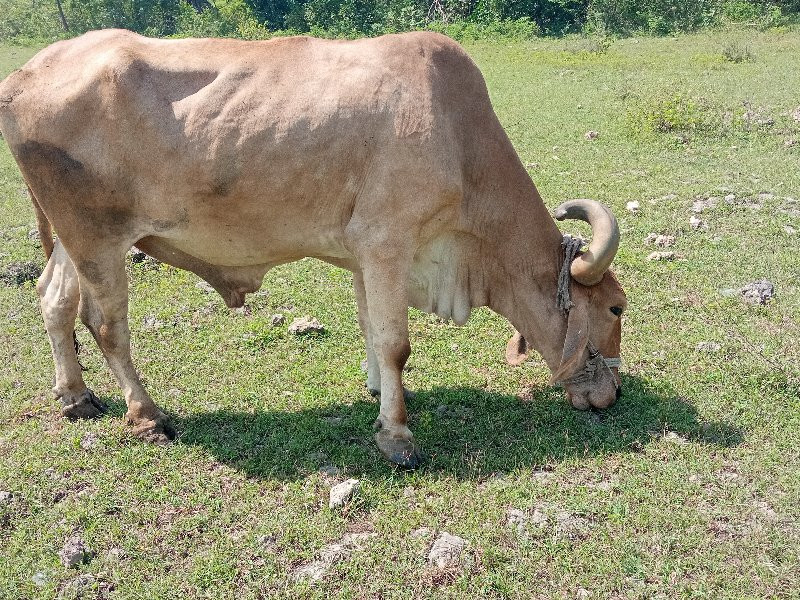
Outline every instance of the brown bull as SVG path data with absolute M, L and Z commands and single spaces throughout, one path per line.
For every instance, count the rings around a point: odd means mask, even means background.
M 72 343 L 77 314 L 93 334 L 126 396 L 128 421 L 141 438 L 161 442 L 173 436 L 172 427 L 142 385 L 131 360 L 125 254 L 133 244 L 165 263 L 194 272 L 214 286 L 230 307 L 242 306 L 245 294 L 256 291 L 271 266 L 312 256 L 353 271 L 355 292 L 368 355 L 368 388 L 381 396 L 376 438 L 379 449 L 393 462 L 413 468 L 420 460 L 407 420 L 401 372 L 410 351 L 406 310 L 410 305 L 463 324 L 474 307 L 487 306 L 507 318 L 520 333 L 509 344 L 509 358 L 519 360 L 529 345 L 540 353 L 576 408 L 607 407 L 620 392 L 615 365 L 602 360 L 619 356 L 620 315 L 627 301 L 609 267 L 619 242 L 616 222 L 608 211 L 590 200 L 567 203 L 556 217 L 581 218 L 593 224 L 593 242 L 572 264 L 572 307 L 566 315 L 556 304 L 557 282 L 564 260 L 562 237 L 496 117 L 479 70 L 456 42 L 435 33 L 413 33 L 356 41 L 326 41 L 303 37 L 254 42 L 203 39 L 172 41 L 149 39 L 124 31 L 105 30 L 51 45 L 0 84 L 0 128 L 30 189 L 49 261 L 38 285 L 44 321 L 52 345 L 56 374 L 54 391 L 68 417 L 93 417 L 105 408 L 84 383 Z M 58 235 L 53 248 L 50 223 Z

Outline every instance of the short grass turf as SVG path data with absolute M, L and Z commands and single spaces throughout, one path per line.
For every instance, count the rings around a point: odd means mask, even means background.
M 737 30 L 671 38 L 619 40 L 607 47 L 582 38 L 472 44 L 468 48 L 486 77 L 496 110 L 549 207 L 573 197 L 594 198 L 612 206 L 621 223 L 622 243 L 615 265 L 631 302 L 623 325 L 624 395 L 616 407 L 598 414 L 572 411 L 537 358 L 516 369 L 504 365 L 503 350 L 512 327 L 486 310 L 478 310 L 463 329 L 411 310 L 412 355 L 405 380 L 418 394 L 409 404 L 411 425 L 429 460 L 417 473 L 398 472 L 380 458 L 371 437 L 377 405 L 364 389 L 363 352 L 349 273 L 310 259 L 272 270 L 244 313 L 230 311 L 191 274 L 147 262 L 130 265 L 133 356 L 154 399 L 173 416 L 180 434 L 175 444 L 157 448 L 135 440 L 121 423 L 125 404 L 88 331 L 77 328 L 88 383 L 111 406 L 110 416 L 93 421 L 65 422 L 51 396 L 52 362 L 32 283 L 0 285 L 0 489 L 13 495 L 0 505 L 0 598 L 104 597 L 115 598 L 473 598 L 795 598 L 799 596 L 800 434 L 797 246 L 800 234 L 800 125 L 790 113 L 800 105 L 800 32 Z M 13 159 L 5 146 L 0 147 L 0 271 L 25 260 L 43 266 L 42 250 L 29 234 L 35 220 Z M 337 562 L 316 583 L 296 578 L 297 569 L 321 557 L 324 547 L 353 532 L 377 534 Z M 439 530 L 470 541 L 461 567 L 440 569 L 427 564 L 426 553 Z M 269 322 L 274 313 L 315 316 L 326 326 L 324 334 L 297 338 Z M 351 476 L 361 480 L 360 495 L 344 512 L 327 509 L 330 485 Z M 71 569 L 61 566 L 57 552 L 72 533 L 80 534 L 93 553 L 90 561 Z M 734 290 L 761 278 L 774 283 L 775 295 L 764 307 L 745 304 Z M 647 261 L 654 248 L 643 243 L 650 232 L 675 236 L 675 261 Z M 23 62 L 34 50 L 0 45 L 0 76 Z M 708 227 L 690 228 L 693 202 L 710 198 L 714 206 L 697 215 Z M 528 520 L 509 523 L 509 510 L 518 509 Z M 638 214 L 625 209 L 630 201 L 639 201 Z

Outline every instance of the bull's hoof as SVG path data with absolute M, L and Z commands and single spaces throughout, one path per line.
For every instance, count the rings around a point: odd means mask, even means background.
M 61 412 L 63 416 L 72 420 L 81 419 L 86 419 L 98 417 L 108 411 L 108 406 L 95 395 L 88 387 L 83 393 L 75 395 L 70 394 L 60 396 L 60 400 L 62 404 Z
M 380 451 L 386 459 L 404 469 L 412 470 L 418 468 L 422 462 L 422 456 L 413 439 L 408 439 L 392 436 L 387 430 L 379 430 L 375 435 L 376 442 Z
M 164 445 L 175 439 L 176 432 L 169 418 L 162 413 L 156 419 L 133 419 L 126 416 L 126 422 L 132 425 L 132 433 L 138 438 L 147 442 L 159 445 Z
M 404 387 L 403 392 L 404 400 L 407 401 L 414 400 L 416 396 L 415 392 L 411 391 Z M 380 389 L 368 388 L 369 393 L 374 397 L 380 397 L 381 393 Z

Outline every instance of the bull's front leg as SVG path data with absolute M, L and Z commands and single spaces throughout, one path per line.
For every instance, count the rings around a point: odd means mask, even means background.
M 388 460 L 405 468 L 415 468 L 420 464 L 421 457 L 407 424 L 407 414 L 405 402 L 406 391 L 402 382 L 402 371 L 410 352 L 408 329 L 408 309 L 407 276 L 396 260 L 381 261 L 373 257 L 364 265 L 362 273 L 355 275 L 356 294 L 363 293 L 363 297 L 359 300 L 359 311 L 368 347 L 368 387 L 372 382 L 380 387 L 380 412 L 375 422 L 377 446 Z M 370 364 L 370 358 L 376 362 L 376 367 Z

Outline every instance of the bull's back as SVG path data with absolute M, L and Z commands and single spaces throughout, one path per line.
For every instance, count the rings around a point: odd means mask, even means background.
M 125 31 L 101 31 L 48 47 L 0 86 L 0 126 L 29 182 L 42 187 L 42 204 L 49 217 L 68 208 L 74 216 L 86 211 L 85 203 L 110 216 L 102 225 L 131 230 L 130 236 L 158 234 L 173 238 L 185 252 L 198 252 L 190 240 L 210 236 L 220 229 L 232 232 L 227 252 L 253 260 L 264 240 L 309 254 L 336 251 L 337 235 L 368 188 L 373 173 L 402 182 L 424 177 L 432 190 L 440 177 L 458 181 L 464 144 L 459 132 L 466 119 L 472 137 L 481 137 L 468 114 L 490 109 L 483 81 L 472 62 L 454 42 L 433 34 L 412 34 L 349 42 L 294 38 L 256 42 L 224 40 L 151 40 Z M 287 223 L 307 223 L 292 235 L 286 233 Z M 420 198 L 419 202 L 437 202 L 436 198 Z M 391 214 L 392 207 L 376 207 Z M 232 258 L 208 256 L 209 260 Z

